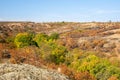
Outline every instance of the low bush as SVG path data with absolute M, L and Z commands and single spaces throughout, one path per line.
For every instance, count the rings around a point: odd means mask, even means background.
M 59 38 L 59 34 L 57 33 L 52 33 L 49 37 L 50 39 L 55 40 Z
M 20 33 L 16 35 L 14 42 L 15 44 L 18 48 L 22 48 L 22 47 L 31 45 L 35 44 L 34 40 L 33 42 L 34 34 L 30 33 Z

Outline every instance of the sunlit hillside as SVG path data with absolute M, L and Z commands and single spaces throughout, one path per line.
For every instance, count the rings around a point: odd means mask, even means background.
M 60 77 L 64 79 L 81 80 L 119 80 L 120 78 L 120 52 L 119 48 L 120 44 L 120 23 L 118 22 L 88 22 L 84 23 L 68 22 L 63 22 L 45 23 L 25 22 L 1 22 L 0 25 L 0 63 L 15 64 L 26 64 L 33 65 L 37 67 L 49 70 L 52 70 L 61 74 L 64 74 L 64 76 L 68 76 L 66 79 L 62 77 Z M 0 74 L 0 79 L 2 80 L 3 74 Z M 54 75 L 52 80 L 56 80 Z

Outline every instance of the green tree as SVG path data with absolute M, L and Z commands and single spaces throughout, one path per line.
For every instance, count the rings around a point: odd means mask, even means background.
M 96 65 L 99 61 L 99 58 L 97 56 L 93 55 L 90 55 L 86 57 L 87 58 L 82 59 L 81 64 L 78 68 L 78 71 L 84 71 L 82 72 L 86 71 L 91 72 L 91 71 Z
M 21 33 L 17 34 L 14 40 L 15 45 L 19 48 L 26 46 L 32 45 L 36 43 L 33 41 L 34 35 L 35 34 L 29 33 L 24 32 L 26 33 Z
M 56 45 L 56 47 L 52 48 L 52 52 L 51 56 L 52 60 L 51 58 L 52 62 L 54 62 L 57 64 L 62 63 L 65 61 L 65 57 L 67 52 L 67 50 L 64 46 Z
M 40 45 L 48 41 L 49 40 L 49 36 L 43 33 L 39 33 L 41 34 L 36 34 L 34 40 L 37 44 L 38 47 L 42 46 Z
M 55 40 L 59 38 L 59 34 L 57 33 L 52 33 L 49 37 L 50 39 Z

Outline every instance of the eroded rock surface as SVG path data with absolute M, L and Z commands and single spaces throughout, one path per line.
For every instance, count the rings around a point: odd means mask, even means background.
M 50 70 L 38 68 L 34 66 L 26 64 L 9 64 L 5 63 L 7 64 L 0 64 L 0 80 L 70 80 L 65 76 L 64 75 L 52 70 Z

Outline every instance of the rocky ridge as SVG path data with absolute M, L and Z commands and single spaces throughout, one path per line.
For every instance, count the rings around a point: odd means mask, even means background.
M 0 64 L 0 80 L 69 80 L 66 76 L 55 71 L 46 69 L 38 68 L 34 66 L 26 64 L 13 64 L 3 63 L 5 64 Z

